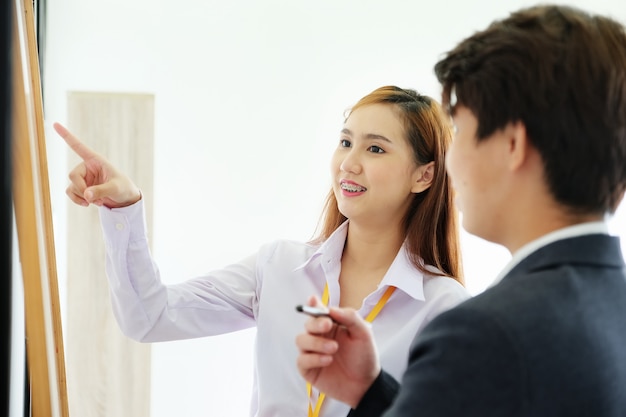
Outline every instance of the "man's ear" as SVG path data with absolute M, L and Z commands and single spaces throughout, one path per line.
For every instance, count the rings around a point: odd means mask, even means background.
M 525 125 L 520 121 L 510 123 L 504 128 L 507 136 L 509 145 L 509 168 L 513 170 L 519 169 L 526 161 L 529 156 L 530 146 L 532 146 L 528 138 Z
M 418 168 L 416 174 L 417 177 L 412 186 L 411 191 L 413 193 L 420 193 L 426 190 L 431 186 L 434 176 L 435 163 L 432 161 L 428 163 L 419 167 Z

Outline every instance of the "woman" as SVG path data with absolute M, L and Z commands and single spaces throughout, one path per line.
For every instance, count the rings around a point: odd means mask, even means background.
M 293 342 L 306 319 L 294 312 L 294 306 L 314 294 L 319 294 L 328 305 L 354 307 L 372 323 L 383 367 L 398 378 L 405 368 L 410 343 L 416 333 L 437 314 L 454 306 L 469 297 L 462 284 L 458 232 L 452 194 L 444 165 L 444 155 L 452 136 L 448 120 L 437 102 L 412 90 L 385 85 L 362 98 L 348 113 L 331 163 L 332 185 L 323 214 L 318 235 L 311 243 L 279 240 L 266 244 L 254 254 L 226 267 L 175 285 L 165 285 L 150 254 L 144 223 L 142 195 L 137 186 L 126 176 L 119 172 L 102 156 L 89 149 L 62 126 L 55 123 L 55 129 L 83 160 L 71 173 L 67 194 L 77 205 L 98 205 L 107 249 L 107 268 L 116 319 L 125 335 L 142 342 L 152 342 L 210 336 L 256 326 L 254 395 L 251 404 L 251 416 L 302 416 L 308 410 L 310 416 L 345 416 L 349 410 L 346 405 L 324 397 L 307 386 L 295 366 L 297 351 Z

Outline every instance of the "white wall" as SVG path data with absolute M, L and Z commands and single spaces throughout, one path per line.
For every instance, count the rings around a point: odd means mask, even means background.
M 48 26 L 44 91 L 52 200 L 62 300 L 68 244 L 63 235 L 66 225 L 66 147 L 50 128 L 53 121 L 66 121 L 66 93 L 70 91 L 146 92 L 156 95 L 155 192 L 147 197 L 155 203 L 153 245 L 165 282 L 174 283 L 248 255 L 262 243 L 277 238 L 309 239 L 314 230 L 328 186 L 328 159 L 334 147 L 344 109 L 376 87 L 389 83 L 414 88 L 439 99 L 439 89 L 431 68 L 439 56 L 463 37 L 531 1 L 455 0 L 440 2 L 349 0 L 288 1 L 282 0 L 197 1 L 173 2 L 154 0 L 48 0 Z M 251 354 L 253 330 L 209 339 L 154 344 L 152 416 L 246 416 L 251 385 Z M 468 288 L 474 293 L 482 291 L 510 257 L 506 251 L 464 233 L 463 242 Z M 626 21 L 624 0 L 580 0 L 568 2 Z M 611 227 L 623 234 L 626 227 L 624 207 Z

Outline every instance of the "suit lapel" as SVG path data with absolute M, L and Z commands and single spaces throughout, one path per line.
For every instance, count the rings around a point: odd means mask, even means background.
M 503 279 L 508 279 L 564 264 L 594 266 L 614 268 L 625 268 L 624 261 L 619 238 L 613 236 L 600 234 L 592 234 L 560 240 L 549 244 L 533 252 L 512 269 Z

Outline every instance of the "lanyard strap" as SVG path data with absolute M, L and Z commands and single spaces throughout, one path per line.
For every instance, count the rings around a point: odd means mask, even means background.
M 372 323 L 382 309 L 396 288 L 396 287 L 390 285 L 377 303 L 364 320 Z M 326 394 L 320 391 L 315 407 L 313 409 L 311 396 L 312 396 L 312 385 L 307 381 L 307 391 L 309 398 L 308 417 L 319 417 L 320 410 Z M 324 305 L 328 305 L 329 297 L 328 284 L 326 283 L 322 297 L 322 301 Z

